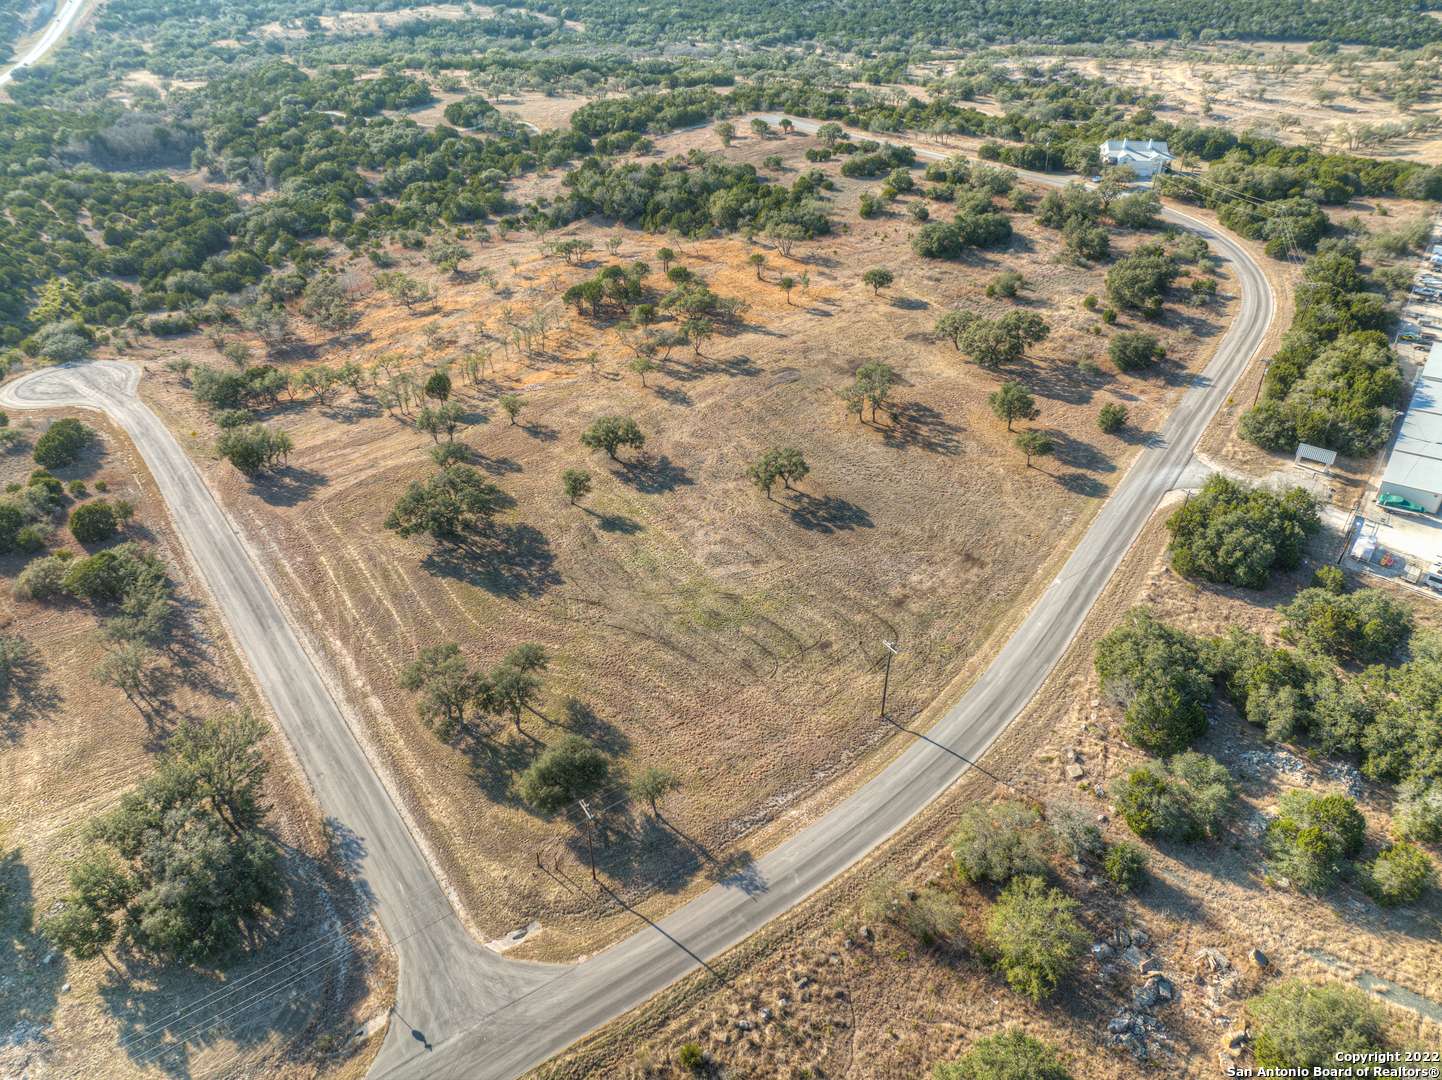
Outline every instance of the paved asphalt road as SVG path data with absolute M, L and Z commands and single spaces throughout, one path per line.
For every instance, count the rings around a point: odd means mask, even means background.
M 34 44 L 12 65 L 0 74 L 0 86 L 9 83 L 13 78 L 14 71 L 19 68 L 29 67 L 41 60 L 59 41 L 83 10 L 86 0 L 62 0 L 61 5 Z
M 1205 236 L 1241 279 L 1242 304 L 1209 365 L 1187 390 L 1155 443 L 1145 448 L 1112 493 L 1075 551 L 986 672 L 934 727 L 914 740 L 888 767 L 820 820 L 657 923 L 642 926 L 634 936 L 576 965 L 542 965 L 513 962 L 473 942 L 444 904 L 431 869 L 273 595 L 268 582 L 177 442 L 135 394 L 136 369 L 114 361 L 40 370 L 0 389 L 0 402 L 10 407 L 74 404 L 103 410 L 127 431 L 152 470 L 178 528 L 298 755 L 325 813 L 353 832 L 363 847 L 359 874 L 397 951 L 400 970 L 396 1013 L 372 1076 L 507 1080 L 538 1064 L 743 939 L 808 896 L 880 844 L 958 778 L 1020 713 L 1062 655 L 1108 578 L 1165 492 L 1175 486 L 1201 433 L 1258 347 L 1275 312 L 1274 297 L 1261 270 L 1231 238 L 1170 210 L 1166 217 Z

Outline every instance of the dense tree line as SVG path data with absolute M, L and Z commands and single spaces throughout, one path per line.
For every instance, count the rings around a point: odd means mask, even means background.
M 534 9 L 581 19 L 592 34 L 638 46 L 653 45 L 656 41 L 737 40 L 784 46 L 810 40 L 870 54 L 909 45 L 970 46 L 988 42 L 1095 42 L 1116 39 L 1221 39 L 1330 40 L 1380 45 L 1421 44 L 1442 38 L 1442 29 L 1404 0 L 1368 0 L 1364 2 L 1286 0 L 1278 4 L 1238 3 L 1210 0 L 1192 5 L 1163 0 L 1123 5 L 1065 3 L 1060 0 L 1027 0 L 998 7 L 973 0 L 938 8 L 921 0 L 902 0 L 888 5 L 834 4 L 803 10 L 751 0 L 690 0 L 650 6 L 641 12 L 615 0 L 548 0 Z
M 1267 367 L 1259 403 L 1243 416 L 1239 429 L 1243 436 L 1269 450 L 1290 452 L 1302 441 L 1352 455 L 1368 454 L 1386 443 L 1403 389 L 1402 370 L 1385 334 L 1395 317 L 1362 270 L 1360 250 L 1349 241 L 1329 241 L 1306 263 L 1303 283 L 1296 289 L 1294 322 Z
M 747 226 L 756 230 L 794 225 L 806 239 L 827 233 L 831 229 L 822 194 L 831 183 L 818 170 L 801 173 L 789 187 L 763 180 L 752 165 L 730 163 L 711 155 L 693 153 L 690 158 L 650 164 L 618 163 L 609 165 L 590 157 L 564 178 L 569 194 L 555 204 L 550 216 L 559 224 L 596 214 L 656 231 L 672 229 L 688 235 L 714 229 L 733 231 Z
M 1340 618 L 1307 589 L 1285 610 L 1289 631 L 1300 647 L 1270 646 L 1257 635 L 1239 629 L 1205 640 L 1164 624 L 1142 610 L 1134 611 L 1098 644 L 1095 660 L 1104 691 L 1123 708 L 1127 738 L 1150 752 L 1166 755 L 1182 752 L 1207 729 L 1205 709 L 1215 687 L 1268 740 L 1311 744 L 1324 752 L 1356 757 L 1364 773 L 1380 781 L 1434 783 L 1442 776 L 1442 654 L 1433 636 L 1413 633 L 1406 609 L 1370 590 L 1336 595 L 1344 614 Z

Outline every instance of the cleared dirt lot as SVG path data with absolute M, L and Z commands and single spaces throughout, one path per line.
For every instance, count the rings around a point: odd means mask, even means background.
M 153 1076 L 155 1064 L 180 1072 L 246 1068 L 281 1077 L 347 1072 L 359 1067 L 352 1051 L 319 1053 L 310 1041 L 319 1035 L 347 1037 L 354 1023 L 384 1009 L 388 983 L 386 961 L 362 923 L 336 937 L 338 928 L 356 917 L 338 859 L 280 738 L 271 736 L 265 748 L 272 765 L 266 789 L 275 835 L 283 846 L 288 896 L 275 918 L 260 927 L 248 953 L 223 967 L 190 972 L 159 969 L 131 960 L 123 977 L 100 960 L 76 961 L 54 952 L 33 925 L 67 889 L 68 867 L 83 847 L 85 825 L 151 769 L 153 756 L 181 720 L 253 705 L 246 675 L 207 602 L 189 582 L 187 565 L 148 475 L 122 435 L 94 415 L 86 415 L 103 437 L 75 467 L 55 471 L 63 480 L 83 479 L 93 496 L 98 481 L 137 507 L 127 538 L 155 544 L 176 580 L 184 614 L 171 648 L 160 654 L 145 699 L 133 705 L 120 690 L 102 686 L 92 672 L 107 650 L 95 615 L 78 605 L 43 605 L 13 600 L 9 584 L 25 560 L 9 555 L 0 564 L 0 633 L 23 635 L 33 648 L 34 670 L 13 690 L 0 715 L 0 989 L 0 1074 L 19 1076 Z M 22 482 L 34 466 L 27 449 L 0 456 L 0 483 Z M 303 954 L 324 962 L 297 979 L 297 968 L 269 966 Z M 11 425 L 41 431 L 49 417 L 15 414 Z M 248 984 L 254 997 L 226 988 Z
M 313 339 L 315 354 L 332 364 L 398 351 L 414 373 L 480 343 L 495 363 L 475 386 L 451 369 L 475 422 L 461 437 L 512 500 L 488 553 L 458 555 L 385 532 L 380 523 L 405 484 L 428 474 L 430 441 L 364 391 L 331 404 L 283 407 L 273 419 L 297 440 L 289 470 L 253 485 L 217 462 L 203 465 L 348 686 L 479 932 L 488 939 L 539 922 L 522 948 L 548 957 L 572 955 L 630 928 L 583 889 L 585 841 L 567 826 L 540 820 L 517 799 L 513 781 L 545 743 L 576 730 L 614 754 L 623 773 L 656 763 L 679 770 L 686 785 L 663 805 L 669 829 L 636 812 L 617 822 L 601 866 L 617 894 L 662 908 L 804 820 L 803 800 L 899 745 L 876 715 L 883 637 L 904 643 L 889 702 L 894 718 L 916 717 L 952 681 L 979 668 L 1133 456 L 1137 443 L 1097 432 L 1095 412 L 1106 401 L 1127 402 L 1137 438 L 1158 426 L 1186 373 L 1205 363 L 1225 308 L 1172 308 L 1160 327 L 1170 361 L 1144 377 L 1105 375 L 1107 330 L 1079 301 L 1101 290 L 1102 271 L 1055 263 L 1056 237 L 1019 215 L 1013 248 L 953 264 L 919 262 L 906 247 L 911 219 L 900 214 L 862 222 L 853 211 L 864 182 L 843 181 L 835 205 L 839 234 L 798 247 L 794 261 L 736 238 L 690 242 L 582 223 L 565 232 L 596 242 L 587 268 L 541 258 L 535 238 L 514 233 L 477 246 L 457 281 L 400 252 L 401 265 L 437 283 L 438 300 L 411 313 L 377 294 L 362 300 L 364 316 L 349 341 Z M 619 237 L 618 262 L 645 259 L 659 281 L 658 249 L 668 244 L 718 294 L 748 303 L 741 325 L 706 342 L 699 356 L 682 346 L 641 386 L 615 327 L 591 325 L 560 303 L 560 292 L 609 260 L 600 253 L 609 236 Z M 395 673 L 422 646 L 453 640 L 486 665 L 525 640 L 539 643 L 554 655 L 538 720 L 466 751 L 444 747 L 419 723 Z M 1013 371 L 981 372 L 930 336 L 935 317 L 951 306 L 1006 311 L 983 296 L 986 279 L 1012 267 L 1032 283 L 1022 302 L 1053 324 L 1052 336 Z M 165 361 L 177 356 L 224 364 L 205 340 L 145 345 L 145 392 L 202 460 L 215 433 Z M 1003 377 L 1030 384 L 1059 453 L 1030 470 L 985 401 Z M 868 425 L 848 418 L 835 393 L 870 358 L 891 362 L 901 374 L 897 412 Z M 762 449 L 779 443 L 801 447 L 813 471 L 797 490 L 768 499 L 746 482 L 744 468 Z M 576 439 L 597 414 L 631 414 L 648 437 L 644 454 L 620 465 L 584 451 Z M 734 155 L 757 162 L 775 152 L 796 163 L 809 139 L 740 140 Z M 561 470 L 582 464 L 592 470 L 596 491 L 576 508 L 560 493 Z M 545 338 L 530 355 L 501 341 L 537 311 L 548 313 Z M 862 268 L 890 266 L 898 283 L 878 298 L 858 281 Z M 501 391 L 519 391 L 526 404 L 516 426 L 492 406 Z M 709 131 L 670 138 L 665 153 L 716 143 Z M 775 282 L 782 272 L 811 279 L 788 299 Z M 764 281 L 745 261 L 751 249 L 765 253 Z M 555 175 L 533 189 L 555 191 Z
M 1149 846 L 1151 881 L 1134 898 L 1119 898 L 1103 881 L 1067 862 L 1055 865 L 1062 885 L 1083 904 L 1081 916 L 1095 943 L 1138 942 L 1177 989 L 1176 999 L 1151 1011 L 1158 1026 L 1147 1034 L 1147 1065 L 1109 1044 L 1107 1024 L 1132 1001 L 1140 976 L 1109 977 L 1089 958 L 1053 1001 L 1036 1008 L 1007 988 L 986 963 L 980 933 L 993 892 L 957 883 L 945 839 L 963 805 L 985 798 L 1067 799 L 1109 817 L 1105 789 L 1141 757 L 1122 740 L 1115 710 L 1103 701 L 1091 666 L 1091 647 L 1130 605 L 1147 604 L 1168 621 L 1196 632 L 1218 633 L 1235 624 L 1273 635 L 1279 622 L 1274 610 L 1306 582 L 1309 568 L 1261 593 L 1198 587 L 1173 575 L 1165 565 L 1165 508 L 1148 526 L 1041 694 L 983 762 L 994 780 L 973 771 L 877 855 L 766 931 L 534 1074 L 539 1077 L 685 1076 L 675 1059 L 680 1045 L 695 1040 L 728 1076 L 921 1076 L 936 1062 L 956 1057 L 981 1037 L 1018 1026 L 1061 1047 L 1073 1076 L 1092 1080 L 1148 1074 L 1215 1077 L 1223 1033 L 1239 1025 L 1244 1000 L 1276 977 L 1384 978 L 1410 1006 L 1387 1008 L 1391 1034 L 1402 1046 L 1433 1047 L 1442 1039 L 1442 1025 L 1421 1015 L 1442 1003 L 1437 922 L 1442 909 L 1436 891 L 1412 909 L 1382 910 L 1351 886 L 1324 900 L 1278 891 L 1262 879 L 1258 827 L 1287 789 L 1346 790 L 1359 796 L 1373 846 L 1386 837 L 1391 792 L 1361 781 L 1352 768 L 1261 745 L 1252 729 L 1223 705 L 1199 748 L 1229 764 L 1240 782 L 1241 797 L 1229 831 L 1215 844 Z M 954 948 L 929 951 L 887 923 L 865 924 L 858 902 L 869 881 L 891 875 L 916 888 L 930 884 L 956 892 L 967 915 Z M 1416 608 L 1419 625 L 1439 625 L 1436 604 Z M 1080 784 L 1064 774 L 1071 751 L 1086 771 Z M 1131 836 L 1119 821 L 1102 821 L 1108 840 Z M 1215 948 L 1226 964 L 1215 970 L 1199 953 Z M 1269 960 L 1264 968 L 1247 960 L 1254 947 Z

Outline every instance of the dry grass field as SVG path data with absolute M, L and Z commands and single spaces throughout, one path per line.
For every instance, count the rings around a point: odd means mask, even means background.
M 489 348 L 493 363 L 474 386 L 452 367 L 473 422 L 460 437 L 511 501 L 487 550 L 460 554 L 386 532 L 381 523 L 405 484 L 428 474 L 430 440 L 364 390 L 326 405 L 283 406 L 272 419 L 296 439 L 288 470 L 252 484 L 209 455 L 216 432 L 167 361 L 225 364 L 204 338 L 145 344 L 131 353 L 149 368 L 143 391 L 188 444 L 334 668 L 479 933 L 488 939 L 539 922 L 522 949 L 548 958 L 574 955 L 631 928 L 583 888 L 585 841 L 566 825 L 541 820 L 518 799 L 514 781 L 547 742 L 577 731 L 615 755 L 620 775 L 658 764 L 679 770 L 685 786 L 665 802 L 666 829 L 641 812 L 622 817 L 600 859 L 617 893 L 659 911 L 805 820 L 808 797 L 877 763 L 899 745 L 876 715 L 883 638 L 905 648 L 892 680 L 891 714 L 914 718 L 957 678 L 976 673 L 1065 553 L 1218 338 L 1231 296 L 1208 309 L 1171 305 L 1158 327 L 1170 359 L 1146 376 L 1118 376 L 1104 358 L 1110 330 L 1079 301 L 1102 290 L 1103 270 L 1057 262 L 1055 235 L 1018 214 L 1012 247 L 956 263 L 922 262 L 910 253 L 905 213 L 864 221 L 854 212 L 864 181 L 839 180 L 835 236 L 798 246 L 793 259 L 736 237 L 693 242 L 581 222 L 564 233 L 595 242 L 586 268 L 543 257 L 533 236 L 514 233 L 477 245 L 457 279 L 433 270 L 416 253 L 396 252 L 400 266 L 436 283 L 437 300 L 410 313 L 377 293 L 363 297 L 361 322 L 344 341 L 306 334 L 315 360 L 371 362 L 388 352 L 419 374 L 473 346 Z M 579 319 L 559 295 L 608 261 L 603 243 L 614 236 L 620 262 L 644 259 L 659 282 L 658 248 L 667 245 L 717 293 L 748 304 L 740 324 L 694 350 L 680 346 L 641 386 L 616 328 Z M 449 640 L 486 665 L 528 640 L 553 654 L 539 718 L 468 751 L 443 746 L 419 721 L 396 673 L 420 648 Z M 1015 369 L 993 374 L 968 364 L 930 332 L 938 315 L 952 306 L 1001 314 L 1012 302 L 984 298 L 984 283 L 1003 268 L 1021 271 L 1030 285 L 1019 303 L 1052 323 L 1052 335 Z M 1031 386 L 1058 453 L 1029 469 L 985 399 L 1005 377 Z M 848 417 L 835 393 L 868 359 L 886 360 L 901 374 L 896 408 L 865 424 Z M 580 431 L 601 413 L 632 415 L 648 439 L 643 453 L 614 464 L 578 445 Z M 802 449 L 812 472 L 797 488 L 768 498 L 747 483 L 745 466 L 770 445 Z M 810 139 L 740 139 L 731 154 L 753 162 L 781 154 L 790 180 Z M 531 353 L 503 345 L 509 327 L 543 312 L 549 329 Z M 1129 405 L 1134 435 L 1102 436 L 1095 414 L 1109 400 Z M 562 470 L 589 467 L 596 490 L 572 507 L 559 489 Z M 859 282 L 862 269 L 889 266 L 898 281 L 878 298 Z M 717 143 L 708 131 L 662 139 L 663 154 Z M 514 426 L 494 405 L 499 393 L 517 392 L 526 404 Z M 372 272 L 357 260 L 346 278 L 363 295 Z M 810 280 L 787 297 L 776 283 L 781 273 Z M 555 174 L 517 195 L 555 193 Z M 766 255 L 761 280 L 746 259 L 751 250 Z M 1118 233 L 1119 251 L 1143 238 Z
M 1396 60 L 1365 55 L 1363 50 L 1345 49 L 1336 57 L 1311 57 L 1299 46 L 1274 45 L 1246 50 L 1244 59 L 1234 47 L 1183 50 L 1157 45 L 1154 56 L 1135 56 L 1122 59 L 1056 58 L 1076 71 L 1161 97 L 1160 115 L 1167 120 L 1222 125 L 1238 132 L 1253 128 L 1285 142 L 1315 145 L 1334 150 L 1356 150 L 1378 158 L 1405 158 L 1434 164 L 1442 161 L 1442 101 L 1436 94 L 1437 59 L 1413 59 L 1405 65 Z M 1426 88 L 1420 100 L 1399 107 L 1390 88 L 1395 82 L 1420 78 Z M 1430 121 L 1430 129 L 1409 134 L 1399 128 L 1413 121 Z M 1400 130 L 1386 133 L 1395 124 Z
M 22 635 L 33 649 L 31 670 L 0 704 L 0 1075 L 20 1077 L 83 1076 L 196 1075 L 241 1068 L 280 1078 L 353 1071 L 349 1052 L 319 1053 L 315 1037 L 344 1040 L 354 1026 L 385 1007 L 386 957 L 368 937 L 364 924 L 337 939 L 337 928 L 355 918 L 338 860 L 282 739 L 272 735 L 264 746 L 272 767 L 266 790 L 274 833 L 283 846 L 287 893 L 282 909 L 258 931 L 252 949 L 223 968 L 161 970 L 132 959 L 121 976 L 100 959 L 81 962 L 56 953 L 35 930 L 35 923 L 67 889 L 68 866 L 81 850 L 85 825 L 152 769 L 152 757 L 182 720 L 254 705 L 245 672 L 204 596 L 196 590 L 153 483 L 123 436 L 93 415 L 84 416 L 103 437 L 74 467 L 55 471 L 64 480 L 83 479 L 93 496 L 97 481 L 137 506 L 127 537 L 155 545 L 177 583 L 184 615 L 172 646 L 161 654 L 145 697 L 133 705 L 120 690 L 103 686 L 92 673 L 107 649 L 95 615 L 79 605 L 43 605 L 13 600 L 8 583 L 0 593 L 0 633 Z M 22 482 L 34 466 L 27 449 L 0 456 L 0 483 Z M 305 977 L 289 980 L 293 966 L 269 967 L 309 946 L 321 963 Z M 12 424 L 38 433 L 50 417 L 12 415 Z M 25 559 L 7 555 L 0 570 L 11 580 Z M 254 997 L 225 989 L 238 982 L 248 986 Z
M 585 1076 L 680 1077 L 676 1051 L 694 1040 L 725 1075 L 739 1077 L 884 1077 L 924 1075 L 933 1063 L 957 1057 L 979 1038 L 1018 1026 L 1057 1045 L 1078 1080 L 1106 1080 L 1152 1073 L 1180 1077 L 1215 1077 L 1225 1034 L 1242 1026 L 1244 999 L 1280 977 L 1332 978 L 1382 988 L 1391 1036 L 1402 1046 L 1436 1047 L 1442 1039 L 1442 951 L 1437 932 L 1442 905 L 1435 890 L 1413 908 L 1381 909 L 1352 885 L 1325 899 L 1278 890 L 1262 878 L 1259 829 L 1286 790 L 1349 791 L 1360 799 L 1372 848 L 1387 838 L 1391 791 L 1363 781 L 1352 768 L 1268 746 L 1224 704 L 1199 748 L 1228 764 L 1241 785 L 1237 813 L 1222 839 L 1200 845 L 1150 844 L 1149 882 L 1134 897 L 1120 897 L 1094 872 L 1062 860 L 1053 867 L 1064 889 L 1082 902 L 1081 917 L 1094 943 L 1135 943 L 1176 988 L 1175 999 L 1151 1008 L 1145 1063 L 1112 1044 L 1107 1025 L 1132 1003 L 1144 977 L 1089 958 L 1052 1001 L 1035 1007 L 1008 988 L 986 961 L 981 931 L 994 891 L 958 883 L 945 839 L 962 807 L 980 798 L 1064 799 L 1094 810 L 1109 841 L 1130 837 L 1103 792 L 1142 756 L 1121 738 L 1118 714 L 1103 698 L 1090 662 L 1093 644 L 1129 607 L 1144 603 L 1169 622 L 1196 632 L 1218 633 L 1236 624 L 1274 637 L 1280 621 L 1274 611 L 1308 580 L 1308 568 L 1260 594 L 1198 586 L 1177 577 L 1165 565 L 1164 509 L 1154 518 L 1110 584 L 1066 657 L 1028 710 L 986 757 L 996 782 L 973 771 L 864 865 L 754 938 L 534 1074 L 552 1080 Z M 883 875 L 954 892 L 965 913 L 962 931 L 951 948 L 926 950 L 889 922 L 867 923 L 860 910 L 865 886 Z M 1439 625 L 1435 604 L 1414 609 L 1420 625 Z M 1086 774 L 1078 783 L 1063 771 L 1074 755 Z M 1214 969 L 1203 950 L 1216 950 L 1225 963 Z M 1248 959 L 1252 948 L 1262 951 L 1265 967 Z

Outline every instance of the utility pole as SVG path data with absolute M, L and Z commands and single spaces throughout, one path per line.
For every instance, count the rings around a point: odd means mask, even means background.
M 898 650 L 894 642 L 883 639 L 882 643 L 887 650 L 885 670 L 881 700 L 880 715 L 882 719 L 886 719 L 886 704 L 889 685 L 889 676 L 894 656 L 898 654 Z
M 598 881 L 594 853 L 593 839 L 594 827 L 594 819 L 586 802 L 583 798 L 579 804 L 586 818 L 586 834 L 588 845 L 588 857 L 593 883 Z

